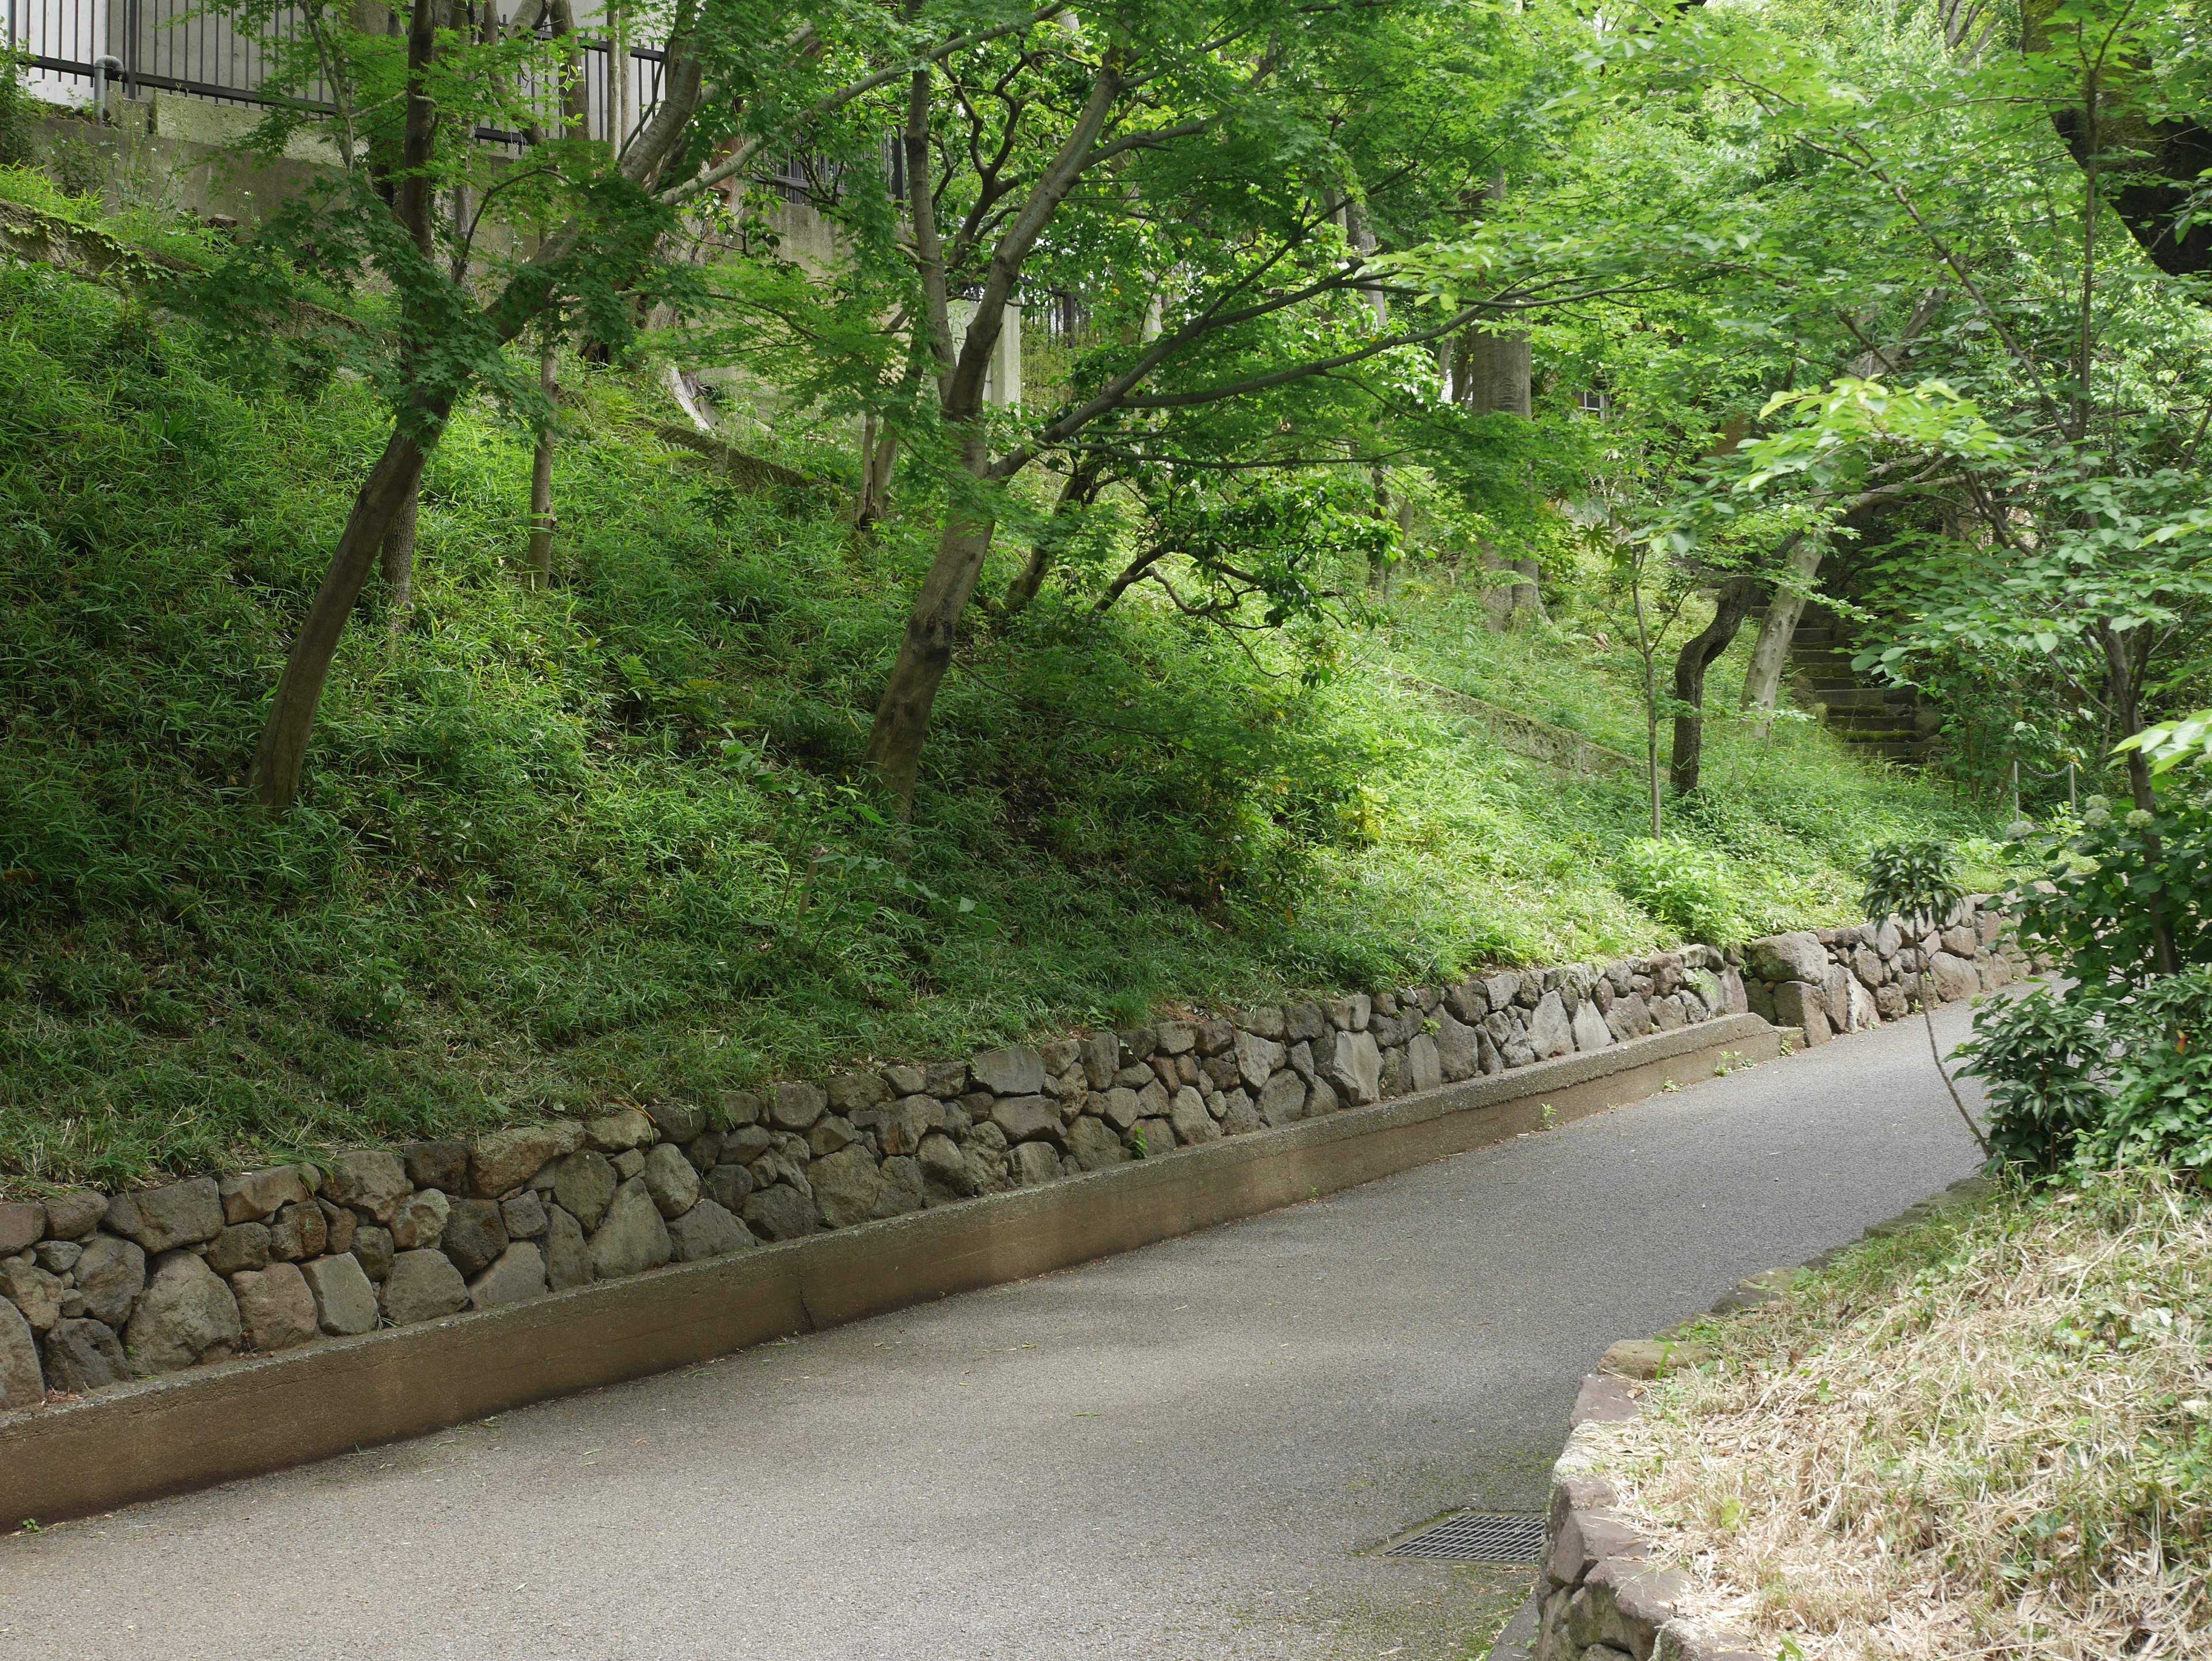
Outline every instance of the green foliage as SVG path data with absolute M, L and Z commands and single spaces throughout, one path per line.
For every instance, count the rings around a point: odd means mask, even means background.
M 2117 811 L 2101 796 L 2091 796 L 2070 835 L 2032 838 L 2027 844 L 2043 859 L 2043 869 L 2007 894 L 2007 904 L 2029 949 L 2052 952 L 2086 986 L 2117 982 L 2143 985 L 2158 974 L 2154 932 L 2161 926 L 2171 930 L 2179 965 L 2212 964 L 2212 793 L 2166 789 L 2154 796 L 2154 808 Z
M 1740 897 L 1727 863 L 1708 849 L 1676 837 L 1655 840 L 1646 837 L 1628 843 L 1617 862 L 1617 878 L 1624 892 L 1654 917 L 1678 931 L 1683 938 L 1719 945 L 1736 944 L 1749 937 Z
M 620 1099 L 694 1098 L 872 1056 L 933 1057 L 1055 1026 L 1137 1022 L 1164 1000 L 1257 1001 L 1426 979 L 1487 962 L 1605 958 L 1679 938 L 1615 887 L 1610 853 L 1637 832 L 1637 789 L 1520 757 L 1387 672 L 1398 666 L 1535 713 L 1568 705 L 1601 739 L 1634 722 L 1629 681 L 1594 648 L 1486 632 L 1478 576 L 1427 563 L 1372 608 L 1381 625 L 1313 685 L 1298 642 L 1244 640 L 1137 593 L 1102 618 L 1083 597 L 1048 589 L 1016 629 L 975 631 L 947 684 L 910 830 L 884 826 L 850 770 L 929 545 L 927 513 L 887 522 L 864 552 L 818 497 L 744 494 L 644 435 L 662 410 L 622 372 L 566 364 L 555 587 L 533 594 L 514 581 L 525 536 L 530 441 L 483 400 L 461 407 L 426 479 L 415 608 L 394 644 L 374 587 L 333 673 L 305 800 L 289 818 L 252 812 L 241 787 L 261 701 L 386 418 L 372 389 L 343 379 L 251 376 L 197 327 L 146 313 L 131 355 L 112 350 L 127 309 L 113 291 L 35 269 L 0 277 L 0 672 L 8 688 L 0 788 L 0 1174 L 15 1181 L 127 1183 L 158 1170 L 228 1167 L 343 1143 L 456 1133 Z M 1716 736 L 1716 792 L 1681 834 L 1731 871 L 1753 928 L 1842 918 L 1863 829 L 1951 836 L 1990 827 L 1900 775 L 1864 771 L 1816 731 L 1763 745 L 1733 731 Z M 1358 588 L 1367 575 L 1361 545 L 1315 581 Z
M 2161 1165 L 2203 1182 L 2212 1169 L 2212 967 L 2200 965 L 2174 975 L 2154 977 L 2138 985 L 2080 985 L 2060 996 L 2041 988 L 2019 999 L 1999 1001 L 1977 1013 L 1975 1037 L 1959 1052 L 1969 1061 L 1964 1071 L 1984 1079 L 1993 1106 L 1988 1126 L 1991 1149 L 2002 1161 L 2045 1177 L 2130 1165 Z
M 23 60 L 21 53 L 0 50 L 0 167 L 23 167 L 33 161 L 36 154 L 34 125 L 43 113 L 43 106 L 23 83 Z
M 1961 866 L 1956 849 L 1943 841 L 1920 840 L 1888 843 L 1874 849 L 1865 865 L 1866 886 L 1861 903 L 1864 916 L 1875 922 L 1893 916 L 1905 919 L 1917 931 L 1941 927 L 1964 897 Z

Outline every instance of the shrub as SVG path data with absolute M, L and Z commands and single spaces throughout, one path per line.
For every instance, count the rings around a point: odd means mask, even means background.
M 2080 985 L 2062 997 L 2044 990 L 1987 1007 L 1977 1016 L 1975 1037 L 1960 1052 L 1970 1059 L 1966 1071 L 1986 1080 L 1993 1106 L 1989 1133 L 1993 1153 L 2007 1163 L 2046 1177 L 2101 1168 L 2160 1165 L 2203 1178 L 2212 1161 L 2212 968 L 2200 964 L 2174 975 L 2153 977 L 2143 985 Z
M 1639 838 L 1623 849 L 1616 867 L 1616 879 L 1623 892 L 1647 913 L 1689 938 L 1719 945 L 1736 943 L 1747 937 L 1741 897 L 1726 861 L 1706 849 L 1684 840 Z
M 2045 867 L 2035 879 L 2017 883 L 2006 897 L 2025 946 L 2059 956 L 2085 986 L 2112 981 L 2142 982 L 2157 974 L 2153 932 L 2161 923 L 2172 932 L 2178 966 L 2212 963 L 2212 790 L 2186 797 L 2177 790 L 2160 795 L 2154 809 L 2117 812 L 2100 796 L 2087 799 L 2076 832 L 2034 843 Z

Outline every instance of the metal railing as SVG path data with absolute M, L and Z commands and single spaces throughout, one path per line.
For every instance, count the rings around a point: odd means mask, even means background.
M 312 82 L 301 95 L 266 91 L 278 49 L 307 44 L 307 20 L 297 11 L 279 12 L 265 34 L 241 33 L 230 18 L 198 0 L 6 0 L 7 46 L 25 55 L 31 91 L 51 103 L 88 102 L 103 81 L 128 100 L 161 90 L 231 105 L 331 107 L 327 86 Z M 615 118 L 613 44 L 606 39 L 580 38 L 586 137 L 610 142 Z M 631 134 L 650 119 L 660 94 L 664 55 L 657 46 L 638 43 L 626 51 Z M 535 76 L 524 83 L 525 94 L 547 106 L 549 126 L 558 126 L 559 88 Z M 507 145 L 520 143 L 520 135 L 484 129 L 478 138 Z

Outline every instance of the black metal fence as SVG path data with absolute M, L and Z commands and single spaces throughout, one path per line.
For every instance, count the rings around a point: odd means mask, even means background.
M 243 33 L 227 15 L 199 0 L 5 0 L 8 47 L 26 56 L 32 90 L 52 103 L 83 103 L 101 94 L 130 100 L 159 90 L 246 106 L 304 101 L 298 94 L 275 95 L 265 90 L 281 51 L 310 46 L 306 16 L 296 11 L 280 12 L 263 34 Z M 586 137 L 610 141 L 617 121 L 615 47 L 609 39 L 580 39 Z M 656 45 L 634 44 L 623 53 L 629 84 L 627 137 L 648 119 L 659 97 L 664 55 Z M 549 83 L 523 88 L 534 100 L 546 104 L 549 125 L 558 125 L 559 89 Z M 329 107 L 328 87 L 313 82 L 301 90 L 308 106 Z M 517 135 L 485 131 L 478 137 L 492 142 L 514 142 Z

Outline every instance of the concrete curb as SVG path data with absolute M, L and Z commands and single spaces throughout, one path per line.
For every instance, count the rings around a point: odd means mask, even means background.
M 1725 1053 L 1749 1064 L 1777 1056 L 1787 1031 L 1748 1014 L 1727 1016 L 1602 1049 L 1076 1177 L 549 1296 L 532 1302 L 167 1375 L 69 1402 L 0 1416 L 0 1521 L 55 1521 L 416 1436 L 510 1409 L 674 1368 L 782 1335 L 839 1325 L 934 1298 L 1022 1279 L 1238 1220 L 1610 1109 L 1711 1074 Z

